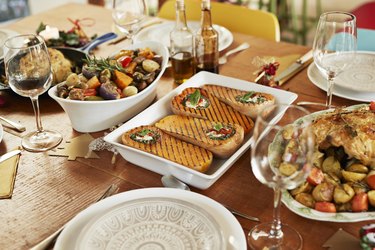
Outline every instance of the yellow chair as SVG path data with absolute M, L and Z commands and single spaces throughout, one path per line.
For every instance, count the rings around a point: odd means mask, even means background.
M 240 6 L 216 2 L 211 2 L 212 23 L 225 27 L 233 32 L 243 33 L 263 38 L 274 41 L 280 41 L 280 29 L 278 20 L 274 14 L 261 10 L 255 10 Z M 186 12 L 187 20 L 200 20 L 201 14 L 201 1 L 193 0 L 185 0 Z M 167 0 L 161 7 L 159 11 L 158 16 L 161 18 L 175 20 L 175 0 Z

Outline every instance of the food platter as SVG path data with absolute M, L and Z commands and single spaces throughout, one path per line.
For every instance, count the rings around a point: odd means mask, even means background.
M 170 47 L 169 34 L 174 27 L 175 23 L 168 21 L 157 25 L 153 25 L 140 31 L 140 32 L 135 35 L 134 40 L 135 42 L 151 40 L 158 41 L 165 45 L 165 46 Z M 229 30 L 222 26 L 217 25 L 213 25 L 214 29 L 218 32 L 219 38 L 219 51 L 225 50 L 227 48 L 232 44 L 233 40 L 233 35 Z M 195 35 L 196 32 L 200 27 L 200 23 L 196 21 L 189 21 L 188 26 Z M 162 36 L 161 34 L 167 34 Z
M 314 209 L 305 206 L 293 199 L 293 198 L 287 190 L 282 193 L 282 202 L 293 212 L 301 216 L 309 219 L 321 221 L 342 222 L 355 222 L 360 221 L 375 220 L 375 212 L 364 212 L 354 213 L 346 212 L 334 213 L 330 213 L 320 212 Z
M 375 211 L 361 212 L 343 212 L 333 213 L 321 212 L 311 208 L 307 207 L 296 201 L 288 191 L 283 191 L 282 196 L 282 202 L 293 212 L 301 216 L 309 219 L 322 221 L 343 222 L 355 222 L 360 221 L 375 220 Z M 349 111 L 356 110 L 364 107 L 369 105 L 367 104 L 360 104 L 351 106 L 344 109 Z M 332 109 L 326 110 L 316 112 L 311 114 L 305 118 L 311 117 L 313 118 L 326 113 L 332 111 Z
M 333 92 L 334 95 L 345 98 L 357 101 L 361 101 L 368 102 L 374 99 L 375 89 L 375 74 L 373 70 L 375 63 L 375 53 L 371 52 L 358 52 L 356 58 L 354 65 L 350 67 L 336 77 Z M 327 80 L 319 70 L 313 62 L 308 68 L 307 74 L 312 83 L 319 88 L 325 91 L 327 90 Z
M 143 217 L 144 225 L 150 227 L 155 223 L 150 219 L 154 216 L 161 215 L 163 213 L 153 214 L 146 207 L 153 207 L 152 203 L 148 202 L 146 206 L 142 208 L 139 204 L 144 201 L 153 201 L 158 203 L 160 208 L 166 208 L 168 203 L 174 205 L 177 213 L 173 214 L 173 221 L 169 217 L 168 225 L 174 224 L 177 231 L 181 227 L 187 227 L 188 224 L 177 226 L 179 213 L 193 214 L 198 216 L 195 220 L 207 223 L 212 226 L 216 226 L 216 230 L 211 228 L 214 233 L 215 237 L 221 237 L 222 248 L 198 248 L 201 249 L 214 249 L 247 250 L 246 239 L 243 230 L 237 220 L 225 207 L 213 200 L 200 194 L 189 191 L 167 188 L 144 188 L 120 193 L 105 199 L 89 207 L 78 214 L 69 222 L 57 240 L 54 249 L 84 249 L 79 246 L 91 243 L 85 240 L 87 236 L 94 237 L 92 233 L 99 228 L 105 228 L 103 232 L 108 231 L 108 227 L 100 227 L 102 222 L 112 218 L 114 223 L 124 224 L 126 220 L 122 217 L 121 221 L 117 220 L 119 214 L 126 214 L 131 209 L 142 209 L 142 212 L 148 211 L 151 213 L 140 213 L 126 218 L 131 219 L 131 224 Z M 137 243 L 150 242 L 150 239 L 145 239 L 134 237 L 133 238 Z M 174 238 L 175 235 L 167 233 L 164 238 Z M 161 231 L 153 229 L 153 235 L 157 235 Z M 112 230 L 125 231 L 118 228 L 112 227 Z M 90 249 L 104 249 L 98 246 Z M 167 201 L 165 205 L 159 202 Z M 207 232 L 200 232 L 202 233 L 207 236 Z M 173 248 L 176 249 L 184 249 L 182 248 Z M 108 236 L 112 238 L 116 236 Z M 194 247 L 190 249 L 198 249 Z M 110 247 L 105 249 L 111 249 Z
M 127 131 L 138 126 L 153 124 L 165 116 L 172 114 L 170 103 L 173 97 L 182 92 L 185 88 L 192 87 L 199 87 L 205 84 L 214 84 L 249 91 L 265 92 L 274 95 L 277 103 L 284 103 L 291 104 L 297 98 L 297 94 L 290 92 L 233 78 L 206 72 L 200 72 L 178 87 L 170 92 L 161 99 L 130 120 L 114 131 L 104 137 L 104 140 L 114 145 L 123 158 L 132 163 L 139 166 L 162 175 L 173 175 L 188 184 L 201 189 L 206 189 L 219 179 L 250 146 L 253 142 L 251 133 L 245 136 L 243 144 L 228 158 L 224 159 L 214 159 L 208 171 L 204 173 L 199 172 L 165 159 L 136 149 L 122 144 L 121 139 L 122 134 Z

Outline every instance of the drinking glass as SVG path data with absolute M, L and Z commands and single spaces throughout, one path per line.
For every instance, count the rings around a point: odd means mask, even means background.
M 114 22 L 121 32 L 123 32 L 131 41 L 133 44 L 133 38 L 135 34 L 139 31 L 141 22 L 146 18 L 147 12 L 145 0 L 113 0 L 113 6 L 112 17 Z
M 30 97 L 33 107 L 36 119 L 37 130 L 28 134 L 22 138 L 22 147 L 28 151 L 37 152 L 41 152 L 46 151 L 55 147 L 62 141 L 62 136 L 57 132 L 43 129 L 39 109 L 38 96 L 47 91 L 51 85 L 52 79 L 52 70 L 48 51 L 46 46 L 42 37 L 29 34 L 31 35 L 21 35 L 9 38 L 4 44 L 5 54 L 4 60 L 5 64 L 5 70 L 9 83 L 11 89 L 18 94 L 25 97 Z
M 357 40 L 356 19 L 355 15 L 345 12 L 335 11 L 324 13 L 320 16 L 313 44 L 313 54 L 314 62 L 319 70 L 327 77 L 328 83 L 327 90 L 326 107 L 329 108 L 331 107 L 335 76 L 336 77 L 354 61 L 357 47 Z
M 291 227 L 281 222 L 280 217 L 280 210 L 282 190 L 295 188 L 304 182 L 310 171 L 312 162 L 312 156 L 314 148 L 314 139 L 311 128 L 311 120 L 306 116 L 310 113 L 302 107 L 291 105 L 277 104 L 266 107 L 258 114 L 254 128 L 253 139 L 254 137 L 254 144 L 251 151 L 251 165 L 253 174 L 262 184 L 266 185 L 274 190 L 274 201 L 273 222 L 259 224 L 250 230 L 248 237 L 248 244 L 253 249 L 302 249 L 303 241 L 301 235 Z

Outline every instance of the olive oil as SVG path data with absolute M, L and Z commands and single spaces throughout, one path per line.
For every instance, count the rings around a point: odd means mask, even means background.
M 186 80 L 193 76 L 195 72 L 194 55 L 194 36 L 190 29 L 188 28 L 186 20 L 185 7 L 184 0 L 177 0 L 175 5 L 176 13 L 176 23 L 174 28 L 170 34 L 171 55 L 172 69 L 172 73 L 176 84 L 182 84 Z

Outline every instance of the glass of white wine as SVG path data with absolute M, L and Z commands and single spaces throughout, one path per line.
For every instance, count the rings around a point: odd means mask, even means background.
M 46 46 L 42 37 L 30 34 L 31 35 L 21 35 L 9 38 L 4 45 L 5 55 L 4 59 L 6 76 L 7 76 L 10 88 L 16 93 L 20 95 L 31 99 L 36 119 L 37 130 L 26 135 L 22 140 L 22 147 L 27 150 L 33 152 L 42 152 L 53 148 L 60 144 L 62 137 L 60 133 L 53 131 L 43 129 L 40 115 L 38 97 L 50 88 L 52 80 L 52 70 L 48 51 Z
M 140 25 L 147 15 L 147 10 L 145 0 L 113 0 L 112 18 L 114 22 L 118 29 L 128 37 L 133 44 L 133 38 L 136 33 L 140 30 Z

